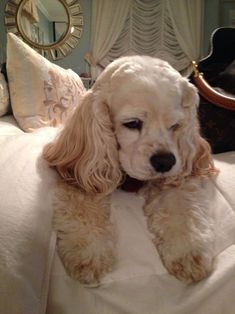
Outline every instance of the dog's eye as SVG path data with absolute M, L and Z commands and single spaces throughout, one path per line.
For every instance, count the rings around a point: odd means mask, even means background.
M 141 130 L 143 122 L 141 120 L 137 119 L 134 119 L 123 123 L 123 127 L 124 126 L 129 129 L 134 129 Z
M 176 123 L 170 127 L 169 130 L 174 132 L 175 131 L 176 131 L 181 128 L 181 124 L 177 123 Z

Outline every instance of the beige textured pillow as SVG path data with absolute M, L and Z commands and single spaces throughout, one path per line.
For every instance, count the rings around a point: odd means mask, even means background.
M 0 116 L 2 116 L 6 114 L 9 110 L 10 109 L 9 98 L 9 94 L 8 87 L 4 76 L 1 72 L 0 75 Z
M 11 101 L 13 113 L 21 128 L 25 131 L 31 131 L 38 128 L 46 126 L 58 126 L 64 123 L 70 112 L 73 111 L 80 101 L 83 93 L 85 92 L 85 88 L 79 76 L 71 70 L 66 70 L 50 62 L 31 48 L 15 35 L 8 32 L 7 51 L 7 69 Z

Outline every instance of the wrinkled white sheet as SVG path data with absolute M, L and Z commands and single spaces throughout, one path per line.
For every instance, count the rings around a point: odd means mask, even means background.
M 52 231 L 51 224 L 52 213 L 51 204 L 51 196 L 50 192 L 55 182 L 56 178 L 55 173 L 46 166 L 39 157 L 43 146 L 52 137 L 55 130 L 46 129 L 42 132 L 38 132 L 34 134 L 26 134 L 20 130 L 12 117 L 5 117 L 0 119 L 0 314 L 44 314 L 46 310 L 47 298 L 51 266 L 54 254 L 55 244 L 55 235 Z
M 100 287 L 96 288 L 88 288 L 69 278 L 66 274 L 56 254 L 52 271 L 47 314 L 184 314 L 235 314 L 235 308 L 235 152 L 218 155 L 215 158 L 217 166 L 221 171 L 216 184 L 217 190 L 211 202 L 216 221 L 216 250 L 218 254 L 216 257 L 214 271 L 208 278 L 196 284 L 187 285 L 170 276 L 163 266 L 156 250 L 151 241 L 151 237 L 146 226 L 145 218 L 142 211 L 143 199 L 135 194 L 118 191 L 113 195 L 112 212 L 113 218 L 118 228 L 119 243 L 118 248 L 118 261 L 114 270 L 109 274 L 105 276 Z
M 48 169 L 44 163 L 38 161 L 42 146 L 54 136 L 54 130 L 46 128 L 31 134 L 25 134 L 12 123 L 12 118 L 0 118 L 0 313 L 9 314 L 21 313 L 26 314 L 177 314 L 235 314 L 235 308 L 235 152 L 221 154 L 215 156 L 217 166 L 221 171 L 216 183 L 217 189 L 210 205 L 214 207 L 216 220 L 216 247 L 217 253 L 214 271 L 208 278 L 196 284 L 187 285 L 170 276 L 164 268 L 152 243 L 151 239 L 142 210 L 143 199 L 135 194 L 118 191 L 113 195 L 112 210 L 113 219 L 117 225 L 119 239 L 117 264 L 114 270 L 103 278 L 101 286 L 97 288 L 88 288 L 69 278 L 66 274 L 56 253 L 52 262 L 55 246 L 55 237 L 51 229 L 51 190 L 55 184 L 56 176 L 54 172 Z M 50 281 L 50 285 L 48 297 L 48 286 Z

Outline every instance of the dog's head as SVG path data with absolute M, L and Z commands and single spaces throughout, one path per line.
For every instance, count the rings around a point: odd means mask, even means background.
M 197 115 L 198 95 L 195 87 L 184 78 L 166 62 L 158 59 L 144 56 L 122 57 L 109 65 L 96 81 L 91 90 L 86 93 L 82 102 L 55 141 L 47 145 L 44 150 L 44 156 L 49 162 L 51 166 L 55 166 L 62 177 L 67 181 L 78 186 L 88 192 L 103 193 L 107 194 L 114 190 L 120 182 L 122 178 L 123 171 L 131 177 L 141 180 L 153 180 L 171 177 L 180 177 L 195 174 L 193 175 L 207 174 L 213 170 L 213 164 L 208 143 L 200 136 Z

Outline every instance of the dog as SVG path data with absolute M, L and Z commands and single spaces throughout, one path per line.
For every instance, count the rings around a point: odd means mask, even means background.
M 44 147 L 43 156 L 48 162 L 50 166 L 55 168 L 62 179 L 58 186 L 54 203 L 54 222 L 58 235 L 57 243 L 59 255 L 68 274 L 73 278 L 85 284 L 98 284 L 102 276 L 111 271 L 115 262 L 117 238 L 114 222 L 110 220 L 110 196 L 122 183 L 126 175 L 145 182 L 141 192 L 145 198 L 144 212 L 147 218 L 148 227 L 153 236 L 153 242 L 168 272 L 183 281 L 194 282 L 205 278 L 213 270 L 213 230 L 211 226 L 204 189 L 208 178 L 214 176 L 217 172 L 212 158 L 209 144 L 201 137 L 197 115 L 197 109 L 199 98 L 196 88 L 165 61 L 147 56 L 132 56 L 120 58 L 112 62 L 102 73 L 92 87 L 84 96 L 82 101 L 55 140 Z

